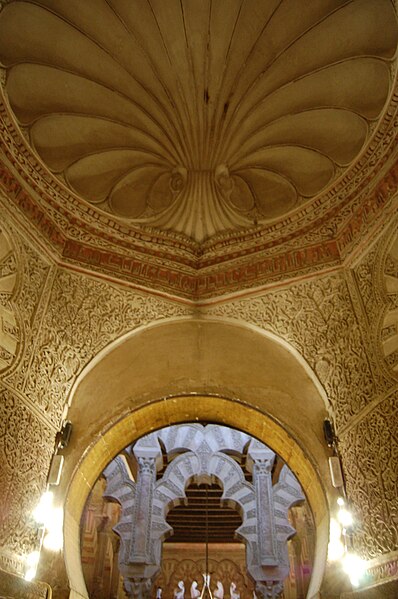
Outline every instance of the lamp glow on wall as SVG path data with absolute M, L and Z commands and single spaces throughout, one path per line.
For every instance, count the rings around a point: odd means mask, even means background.
M 40 542 L 40 547 L 38 551 L 34 551 L 26 557 L 26 565 L 25 580 L 31 580 L 35 577 L 40 556 L 40 552 L 42 544 L 47 549 L 53 551 L 61 551 L 63 544 L 63 508 L 53 506 L 53 492 L 48 490 L 42 495 L 38 504 L 32 514 L 37 525 L 42 531 Z
M 35 578 L 39 560 L 40 556 L 40 551 L 34 551 L 27 555 L 25 562 L 26 564 L 26 569 L 24 578 L 29 581 L 33 580 Z
M 340 560 L 344 571 L 348 576 L 353 587 L 358 587 L 366 571 L 366 562 L 357 555 L 348 549 L 348 544 L 347 531 L 353 524 L 353 520 L 352 515 L 346 506 L 343 498 L 339 497 L 337 501 L 338 507 L 337 518 L 332 518 L 330 525 L 330 537 L 328 549 L 328 561 L 336 561 Z

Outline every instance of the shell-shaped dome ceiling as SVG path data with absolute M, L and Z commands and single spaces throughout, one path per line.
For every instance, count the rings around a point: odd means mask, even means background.
M 88 0 L 80 3 L 64 0 L 6 3 L 0 14 L 0 59 L 6 70 L 5 90 L 17 120 L 29 136 L 30 143 L 49 169 L 82 198 L 102 210 L 128 221 L 178 231 L 199 241 L 226 230 L 250 226 L 285 216 L 320 193 L 352 164 L 366 144 L 386 103 L 392 82 L 390 66 L 397 46 L 397 23 L 391 0 Z

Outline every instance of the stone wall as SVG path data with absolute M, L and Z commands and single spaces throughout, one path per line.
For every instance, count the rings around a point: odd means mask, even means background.
M 57 267 L 30 244 L 27 235 L 8 217 L 2 214 L 0 238 L 0 396 L 0 505 L 0 567 L 10 572 L 22 573 L 24 557 L 38 542 L 29 516 L 44 487 L 54 445 L 55 432 L 59 429 L 72 386 L 84 367 L 109 344 L 135 328 L 172 317 L 186 317 L 199 311 L 192 307 Z M 396 429 L 398 385 L 395 350 L 391 352 L 386 341 L 396 334 L 394 316 L 398 300 L 393 280 L 396 275 L 396 227 L 395 223 L 358 263 L 337 272 L 298 282 L 245 299 L 236 299 L 199 309 L 200 316 L 231 320 L 255 326 L 279 336 L 295 348 L 317 375 L 329 401 L 329 409 L 337 427 L 349 495 L 358 523 L 355 533 L 355 544 L 362 555 L 376 568 L 383 555 L 388 555 L 391 564 L 397 561 L 397 483 L 395 470 L 397 460 Z
M 61 425 L 71 387 L 84 366 L 110 342 L 137 327 L 173 315 L 185 314 L 187 310 L 183 306 L 69 272 L 55 266 L 30 244 L 23 233 L 5 215 L 0 222 L 0 462 L 0 566 L 11 573 L 24 574 L 24 557 L 38 546 L 37 531 L 30 516 L 44 489 L 54 448 L 55 436 Z

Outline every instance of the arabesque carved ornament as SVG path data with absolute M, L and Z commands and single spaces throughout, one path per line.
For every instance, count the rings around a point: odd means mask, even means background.
M 0 222 L 0 372 L 7 370 L 15 360 L 20 344 L 20 339 L 21 333 L 17 315 L 17 311 L 15 301 L 15 289 L 17 285 L 17 272 L 16 255 L 8 236 L 2 228 Z
M 58 270 L 53 281 L 48 307 L 43 319 L 42 327 L 38 335 L 35 354 L 32 359 L 26 381 L 25 392 L 55 425 L 59 422 L 69 390 L 82 368 L 107 344 L 140 325 L 173 316 L 186 315 L 189 311 L 185 306 L 152 296 L 148 296 L 62 270 Z
M 398 377 L 398 231 L 396 230 L 389 240 L 389 246 L 384 257 L 383 280 L 383 292 L 384 308 L 382 312 L 382 319 L 380 332 L 382 351 L 386 366 Z
M 23 557 L 37 548 L 37 531 L 30 520 L 30 514 L 36 505 L 45 486 L 46 478 L 54 445 L 54 436 L 53 429 L 42 422 L 15 392 L 0 385 L 0 501 L 2 508 L 0 515 L 0 567 L 22 574 Z
M 251 323 L 275 334 L 291 344 L 305 359 L 318 377 L 325 390 L 338 428 L 344 424 L 353 416 L 361 411 L 375 395 L 375 385 L 366 350 L 363 341 L 361 328 L 352 309 L 352 305 L 346 281 L 342 274 L 336 274 L 301 283 L 286 289 L 267 293 L 257 297 L 227 302 L 208 309 L 206 314 L 217 316 L 231 318 Z
M 376 406 L 372 411 L 340 438 L 340 446 L 347 485 L 347 492 L 351 502 L 356 522 L 354 540 L 356 548 L 365 559 L 375 558 L 381 554 L 396 551 L 398 544 L 398 528 L 397 483 L 396 466 L 398 459 L 398 442 L 396 433 L 398 429 L 398 391 L 395 390 Z

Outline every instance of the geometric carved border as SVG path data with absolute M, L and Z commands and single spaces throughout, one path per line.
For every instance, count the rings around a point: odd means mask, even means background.
M 382 288 L 384 308 L 380 322 L 380 341 L 384 360 L 388 369 L 398 378 L 398 228 L 389 236 L 388 243 L 383 255 L 382 272 L 383 277 L 382 284 Z

